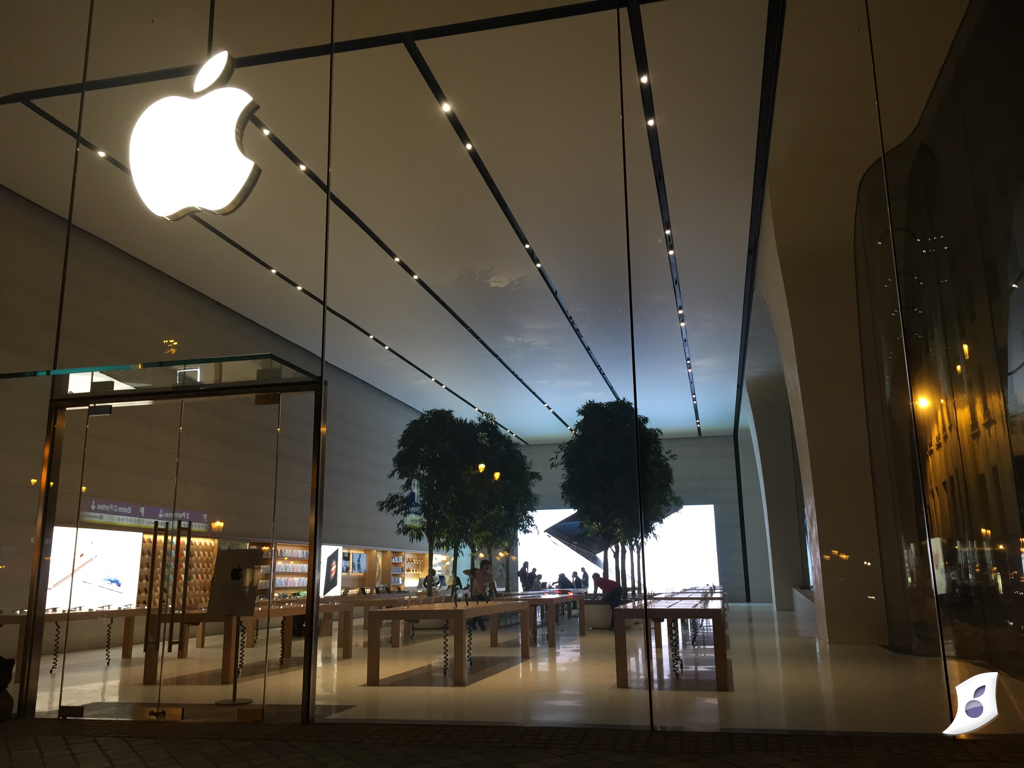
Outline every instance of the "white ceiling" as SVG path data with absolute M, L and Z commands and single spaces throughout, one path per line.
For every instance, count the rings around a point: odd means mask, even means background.
M 419 48 L 618 395 L 633 400 L 614 11 L 423 41 Z M 335 57 L 332 189 L 548 403 L 570 424 L 583 401 L 612 396 L 489 192 L 403 45 L 342 53 Z M 666 0 L 642 6 L 652 84 L 703 433 L 728 433 L 732 425 L 767 3 Z M 331 208 L 328 303 L 531 442 L 560 441 L 568 432 L 510 373 L 338 209 Z M 90 152 L 82 153 L 73 221 L 81 227 L 302 346 L 320 352 L 319 306 L 190 220 L 165 222 L 144 209 L 129 178 Z M 638 403 L 641 411 L 669 435 L 696 434 L 628 26 L 623 14 L 626 115 Z M 263 172 L 250 199 L 231 216 L 203 218 L 318 296 L 322 289 L 325 201 L 318 188 L 250 124 L 243 143 Z M 205 57 L 208 3 L 117 4 L 97 2 L 89 78 L 200 64 Z M 260 105 L 257 116 L 322 178 L 326 175 L 328 60 L 323 57 L 238 69 L 231 84 L 248 90 Z M 32 4 L 0 37 L 0 94 L 72 82 L 80 75 L 85 3 L 58 15 Z M 62 216 L 67 210 L 72 140 L 21 104 L 0 106 L 0 143 L 0 177 L 0 183 Z M 238 56 L 325 42 L 328 3 L 243 5 L 219 1 L 216 45 Z M 327 348 L 329 361 L 418 409 L 444 407 L 469 416 L 474 411 L 337 318 L 329 318 Z M 126 164 L 129 133 L 138 115 L 157 97 L 191 94 L 191 77 L 88 92 L 82 135 Z M 480 16 L 479 3 L 437 3 L 435 17 L 372 13 L 364 3 L 339 3 L 339 39 Z M 78 96 L 38 99 L 38 105 L 72 127 L 77 121 Z M 553 3 L 499 3 L 501 13 Z

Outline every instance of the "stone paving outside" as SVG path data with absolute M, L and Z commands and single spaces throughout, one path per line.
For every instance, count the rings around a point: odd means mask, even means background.
M 1024 735 L 968 739 L 902 734 L 850 734 L 710 733 L 608 729 L 523 728 L 473 724 L 415 725 L 398 723 L 289 725 L 283 724 L 226 724 L 32 720 L 0 724 L 0 767 L 93 768 L 123 766 L 148 766 L 152 768 L 240 768 L 252 766 L 322 766 L 382 768 L 451 768 L 457 766 L 516 766 L 520 768 L 574 767 L 605 768 L 637 765 L 750 768 L 801 766 L 886 766 L 944 768 L 977 765 L 992 768 L 1020 768 L 1024 763 Z

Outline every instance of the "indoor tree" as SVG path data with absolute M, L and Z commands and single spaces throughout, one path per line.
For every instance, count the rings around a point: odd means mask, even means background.
M 408 423 L 399 439 L 389 479 L 399 478 L 409 484 L 415 480 L 419 486 L 419 506 L 412 504 L 407 488 L 388 494 L 377 506 L 381 511 L 398 517 L 397 531 L 413 541 L 426 541 L 428 552 L 428 569 L 433 566 L 434 548 L 453 549 L 455 559 L 453 570 L 457 568 L 458 548 L 467 541 L 472 519 L 473 493 L 478 482 L 474 476 L 479 457 L 479 438 L 473 422 L 457 417 L 450 410 L 433 409 L 425 412 Z M 432 593 L 433 586 L 428 586 L 428 593 Z
M 683 504 L 673 489 L 673 474 L 670 462 L 675 457 L 662 446 L 660 430 L 649 426 L 648 418 L 637 414 L 632 404 L 624 399 L 605 402 L 588 401 L 580 408 L 572 436 L 560 446 L 551 463 L 551 468 L 561 468 L 563 477 L 560 487 L 563 503 L 576 510 L 583 527 L 613 548 L 618 581 L 624 581 L 626 547 L 633 549 L 652 535 L 656 526 Z M 604 560 L 604 576 L 608 578 L 608 548 Z
M 511 436 L 496 423 L 492 415 L 484 413 L 476 423 L 480 442 L 480 462 L 477 467 L 480 481 L 478 514 L 474 534 L 474 545 L 487 550 L 488 558 L 494 563 L 494 549 L 507 554 L 520 533 L 529 532 L 533 526 L 533 514 L 540 500 L 532 488 L 541 478 Z M 510 587 L 510 564 L 505 562 L 507 591 Z

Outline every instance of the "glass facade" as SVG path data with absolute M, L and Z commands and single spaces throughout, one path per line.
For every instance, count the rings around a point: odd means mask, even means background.
M 539 2 L 351 4 L 342 0 L 144 3 L 75 0 L 56 9 L 18 2 L 0 12 L 0 653 L 14 663 L 10 692 L 16 716 L 254 721 L 435 721 L 721 730 L 942 732 L 958 706 L 955 686 L 979 672 L 998 671 L 1001 716 L 987 732 L 1021 732 L 1024 539 L 1018 483 L 1015 298 L 1024 278 L 1016 245 L 1019 216 L 1017 8 L 981 2 L 952 5 L 928 20 L 874 3 Z

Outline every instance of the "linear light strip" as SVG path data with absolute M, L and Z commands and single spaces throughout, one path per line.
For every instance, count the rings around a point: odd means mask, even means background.
M 459 139 L 467 151 L 486 185 L 550 291 L 579 340 L 614 397 L 619 400 L 618 394 L 597 359 L 540 261 L 537 255 L 490 174 L 477 150 L 444 94 L 441 88 L 414 41 L 408 38 L 405 42 L 406 48 L 428 86 L 437 100 Z
M 270 272 L 320 305 L 324 306 L 324 300 L 301 286 L 295 281 L 274 268 L 268 263 L 208 222 L 194 213 L 189 215 L 191 219 L 251 260 Z M 376 343 L 386 351 L 398 358 L 480 414 L 482 410 L 466 398 L 432 376 L 428 372 L 350 319 L 328 305 L 326 310 Z M 79 142 L 99 157 L 131 178 L 131 173 L 128 167 L 83 137 Z M 32 111 L 69 136 L 75 138 L 74 130 L 33 103 L 27 101 L 23 103 Z M 526 440 L 495 419 L 496 424 L 524 444 L 529 444 Z
M 677 309 L 677 315 L 687 370 L 687 376 L 698 437 L 702 433 L 683 305 L 668 202 L 653 97 L 640 9 L 635 0 L 630 0 L 627 4 L 629 23 L 646 126 L 662 223 L 664 228 L 667 257 Z
M 333 47 L 335 54 L 403 44 L 407 39 L 428 40 L 579 16 L 611 10 L 621 6 L 623 0 L 588 0 L 555 7 L 424 28 L 417 30 L 364 37 L 336 42 Z M 85 85 L 86 91 L 103 90 L 186 77 L 193 78 L 198 72 L 202 65 L 182 66 L 87 81 Z M 235 69 L 327 56 L 331 54 L 331 44 L 326 44 L 279 50 L 235 58 Z M 78 83 L 28 90 L 0 97 L 0 105 L 80 93 L 83 85 Z M 663 0 L 640 0 L 644 3 Z
M 439 304 L 480 344 L 567 429 L 571 429 L 570 425 L 556 412 L 547 403 L 446 301 L 442 299 L 410 265 L 407 260 L 400 258 L 394 250 L 348 206 L 333 192 L 329 192 L 326 183 L 313 171 L 309 169 L 291 149 L 282 141 L 277 133 L 271 130 L 254 114 L 250 119 L 282 154 L 292 162 L 324 192 L 329 193 L 332 203 L 338 208 L 358 227 L 400 268 L 410 277 Z

